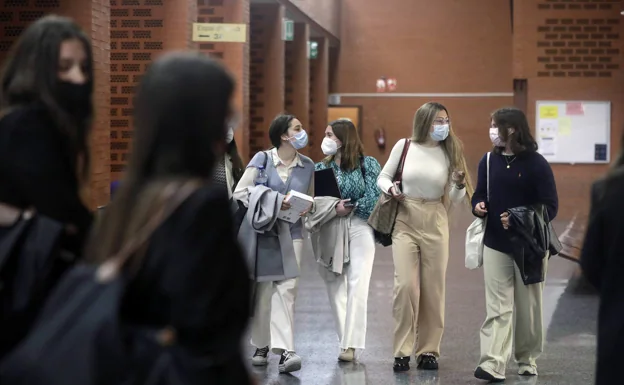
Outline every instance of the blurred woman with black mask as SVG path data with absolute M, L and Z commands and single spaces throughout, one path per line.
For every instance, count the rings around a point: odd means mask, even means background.
M 81 194 L 88 185 L 90 162 L 88 140 L 93 108 L 91 98 L 93 87 L 93 76 L 91 46 L 86 35 L 71 19 L 49 16 L 36 21 L 23 32 L 5 63 L 0 86 L 0 240 L 3 262 L 0 266 L 0 279 L 3 289 L 0 293 L 0 358 L 24 337 L 40 311 L 47 296 L 67 269 L 81 257 L 83 245 L 92 222 L 92 212 L 84 205 Z M 35 214 L 27 217 L 20 213 L 32 209 Z
M 81 199 L 80 190 L 87 186 L 90 166 L 88 141 L 93 111 L 92 101 L 93 81 L 92 51 L 89 39 L 76 23 L 69 19 L 56 16 L 47 16 L 34 23 L 24 31 L 5 63 L 1 79 L 0 100 L 0 202 L 19 208 L 34 208 L 37 212 L 67 225 L 70 230 L 64 241 L 63 247 L 76 255 L 80 254 L 92 221 L 92 215 Z

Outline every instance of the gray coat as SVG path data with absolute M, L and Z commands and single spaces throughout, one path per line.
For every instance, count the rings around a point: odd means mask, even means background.
M 305 223 L 305 229 L 310 232 L 311 236 L 312 248 L 317 262 L 329 270 L 336 274 L 342 274 L 344 266 L 350 262 L 349 241 L 350 216 L 340 217 L 336 216 L 335 207 L 340 201 L 338 198 L 330 197 L 315 197 L 315 211 L 307 216 Z
M 281 207 L 281 202 L 285 196 L 265 186 L 260 185 L 249 188 L 249 206 L 246 216 L 241 225 L 238 235 L 238 240 L 244 252 L 252 279 L 257 282 L 278 281 L 298 277 L 300 273 L 295 255 L 289 223 L 277 219 L 277 215 Z

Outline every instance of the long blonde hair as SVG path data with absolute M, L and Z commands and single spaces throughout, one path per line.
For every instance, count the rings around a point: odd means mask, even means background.
M 440 111 L 445 111 L 449 117 L 449 134 L 447 138 L 439 143 L 440 144 L 449 160 L 449 180 L 453 171 L 463 171 L 465 174 L 465 182 L 468 202 L 471 199 L 474 192 L 472 181 L 466 162 L 464 155 L 462 142 L 455 134 L 452 128 L 452 122 L 445 106 L 439 103 L 433 102 L 429 102 L 420 107 L 415 113 L 413 125 L 412 141 L 419 143 L 425 143 L 429 140 L 431 128 L 437 116 Z

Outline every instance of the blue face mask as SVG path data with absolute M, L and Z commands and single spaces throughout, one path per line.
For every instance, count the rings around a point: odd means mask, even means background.
M 448 124 L 443 124 L 445 125 L 435 125 L 433 126 L 433 130 L 430 134 L 431 139 L 438 142 L 445 140 L 448 137 L 450 128 Z
M 307 145 L 308 141 L 308 136 L 305 130 L 302 130 L 291 138 L 291 144 L 292 144 L 294 148 L 298 150 L 303 148 Z

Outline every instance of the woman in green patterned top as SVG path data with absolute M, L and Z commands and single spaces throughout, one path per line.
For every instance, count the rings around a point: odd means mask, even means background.
M 326 129 L 322 147 L 323 152 L 327 157 L 316 165 L 316 170 L 332 168 L 336 176 L 343 200 L 336 207 L 336 215 L 341 216 L 350 216 L 349 243 L 349 263 L 345 266 L 341 275 L 337 275 L 321 266 L 320 273 L 326 283 L 330 302 L 336 321 L 341 350 L 339 361 L 353 361 L 355 357 L 355 349 L 365 349 L 367 317 L 367 300 L 375 253 L 375 243 L 373 229 L 366 223 L 380 194 L 376 181 L 381 170 L 380 164 L 375 158 L 364 156 L 362 143 L 353 122 L 346 120 L 339 120 L 331 123 Z

